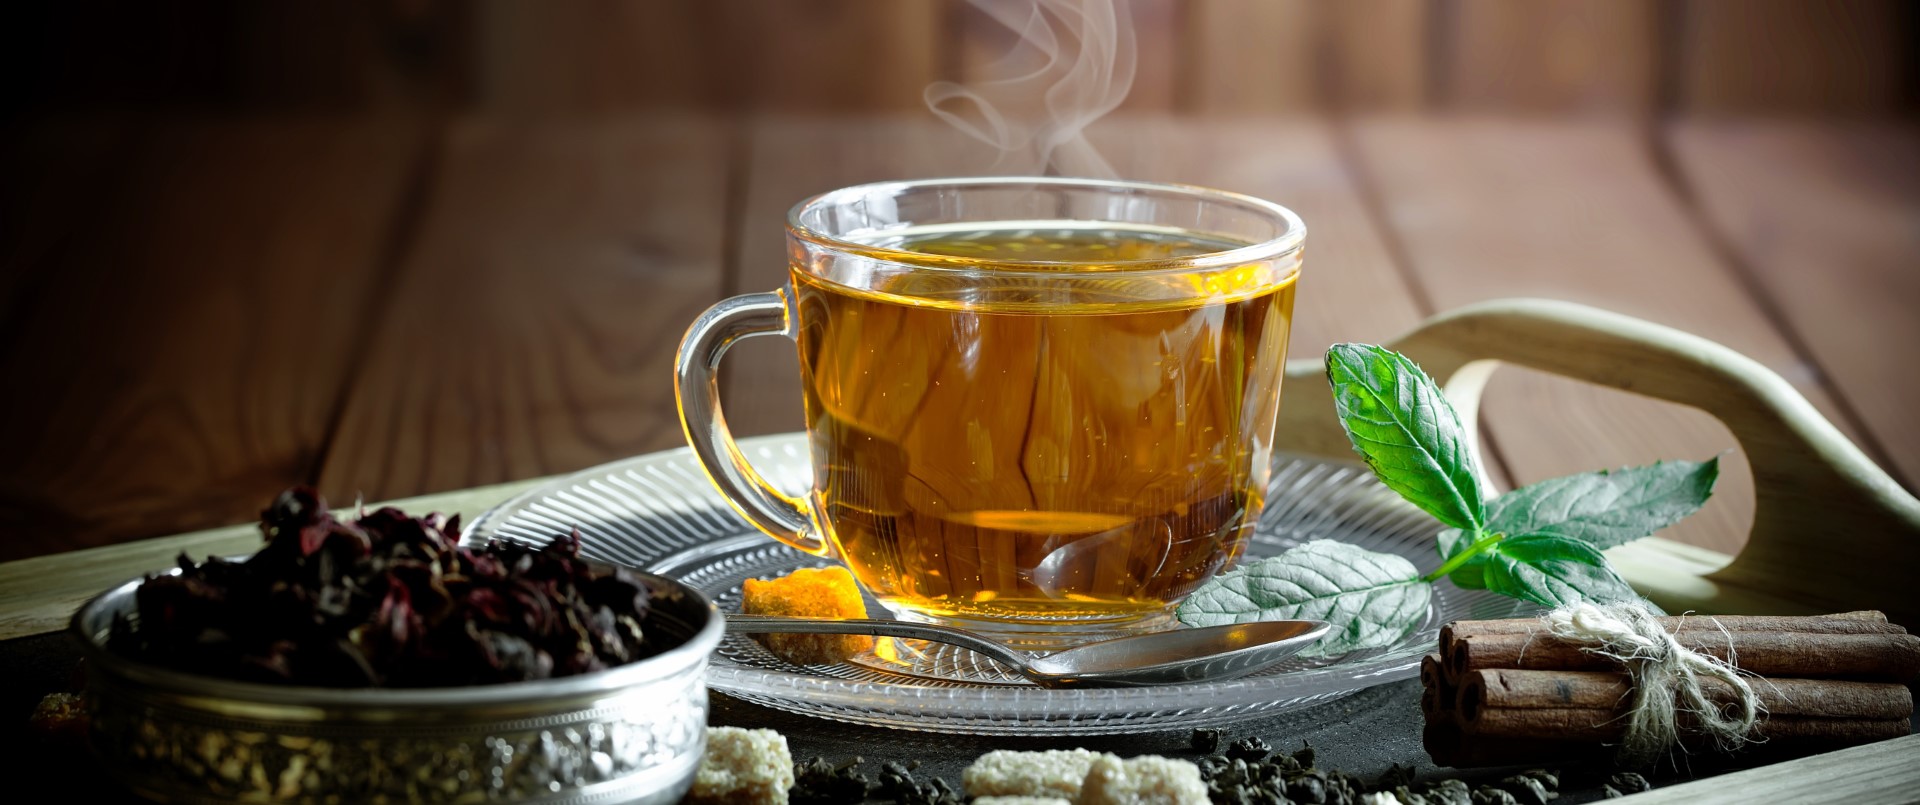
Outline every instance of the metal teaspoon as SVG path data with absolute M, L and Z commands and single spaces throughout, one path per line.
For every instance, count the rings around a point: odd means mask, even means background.
M 978 633 L 954 627 L 894 620 L 808 618 L 728 614 L 726 627 L 732 633 L 862 634 L 933 641 L 965 648 L 1004 664 L 1042 687 L 1120 687 L 1175 684 L 1231 679 L 1267 668 L 1320 639 L 1330 628 L 1326 622 L 1313 620 L 1269 621 L 1196 628 L 1180 628 L 1088 643 L 1061 651 L 1037 656 L 1008 647 Z

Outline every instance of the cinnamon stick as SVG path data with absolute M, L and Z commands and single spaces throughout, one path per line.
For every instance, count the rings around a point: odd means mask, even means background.
M 1905 628 L 1888 622 L 1884 613 L 1877 611 L 1857 611 L 1816 616 L 1727 615 L 1660 617 L 1656 619 L 1667 631 L 1695 629 L 1737 631 L 1787 632 L 1810 634 L 1851 634 L 1906 633 Z M 1546 624 L 1537 618 L 1450 622 L 1442 627 L 1438 643 L 1444 647 L 1459 638 L 1468 636 L 1546 633 Z
M 1494 708 L 1480 710 L 1470 718 L 1463 712 L 1457 714 L 1457 722 L 1464 735 L 1502 738 L 1615 741 L 1625 736 L 1628 721 L 1625 715 L 1613 709 L 1589 708 Z M 1909 734 L 1911 724 L 1905 719 L 1868 719 L 1822 718 L 1769 715 L 1756 725 L 1753 735 L 1758 740 L 1781 739 L 1814 739 L 1851 744 L 1884 740 Z
M 1419 669 L 1419 677 L 1423 687 L 1432 690 L 1453 687 L 1455 683 L 1451 676 L 1446 672 L 1441 657 L 1438 653 L 1430 653 L 1422 657 Z
M 1426 721 L 1432 723 L 1452 720 L 1457 694 L 1449 688 L 1423 688 L 1421 699 L 1421 709 Z
M 1686 648 L 1732 663 L 1745 672 L 1771 677 L 1872 679 L 1904 683 L 1920 675 L 1920 637 L 1902 633 L 1836 634 L 1732 630 L 1728 631 L 1684 630 L 1675 637 Z M 1560 670 L 1618 670 L 1619 663 L 1585 650 L 1581 644 L 1545 634 L 1469 634 L 1441 647 L 1447 669 L 1458 680 L 1475 670 L 1497 668 Z
M 1603 710 L 1624 716 L 1631 705 L 1632 681 L 1626 673 L 1485 669 L 1469 673 L 1460 683 L 1456 708 L 1468 720 L 1483 709 L 1584 708 Z M 1906 720 L 1913 714 L 1913 695 L 1906 686 L 1894 683 L 1780 678 L 1757 678 L 1748 680 L 1762 708 L 1772 717 L 1785 716 L 1837 719 Z M 1705 678 L 1698 680 L 1709 701 L 1723 705 L 1737 702 L 1737 691 L 1719 679 Z

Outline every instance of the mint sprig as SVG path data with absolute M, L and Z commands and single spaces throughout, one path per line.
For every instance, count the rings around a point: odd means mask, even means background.
M 1274 619 L 1315 618 L 1333 622 L 1335 631 L 1312 650 L 1318 657 L 1393 644 L 1414 630 L 1426 615 L 1433 582 L 1445 577 L 1462 588 L 1483 589 L 1550 607 L 1585 601 L 1607 603 L 1640 598 L 1607 562 L 1601 551 L 1651 534 L 1697 511 L 1710 497 L 1718 472 L 1717 460 L 1660 462 L 1649 466 L 1585 473 L 1544 481 L 1486 500 L 1482 490 L 1489 487 L 1457 415 L 1432 380 L 1406 357 L 1374 345 L 1339 344 L 1327 351 L 1326 364 L 1338 415 L 1354 447 L 1382 483 L 1444 524 L 1435 542 L 1442 564 L 1423 575 L 1403 558 L 1329 540 L 1315 541 L 1217 577 L 1190 596 L 1176 614 L 1190 626 Z

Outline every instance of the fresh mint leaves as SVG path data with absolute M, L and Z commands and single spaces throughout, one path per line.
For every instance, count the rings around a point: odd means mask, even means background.
M 1356 450 L 1385 485 L 1447 525 L 1464 530 L 1481 528 L 1483 504 L 1479 483 L 1481 473 L 1456 414 L 1432 381 L 1403 355 L 1370 345 L 1340 344 L 1330 349 L 1326 356 L 1327 372 L 1333 387 L 1336 409 Z
M 1313 618 L 1332 622 L 1334 631 L 1302 656 L 1325 656 L 1394 644 L 1416 629 L 1427 614 L 1432 583 L 1445 576 L 1463 588 L 1484 589 L 1546 606 L 1638 599 L 1637 595 L 1607 563 L 1601 551 L 1651 534 L 1697 511 L 1709 498 L 1718 473 L 1718 460 L 1661 462 L 1650 466 L 1588 473 L 1543 481 L 1486 501 L 1484 477 L 1457 416 L 1433 381 L 1403 355 L 1372 345 L 1340 344 L 1329 350 L 1325 359 L 1338 415 L 1354 447 L 1382 483 L 1447 526 L 1437 537 L 1441 566 L 1423 576 L 1407 559 L 1329 540 L 1317 540 L 1217 577 L 1195 593 L 1177 610 L 1180 621 L 1193 626 L 1276 619 Z
M 1547 480 L 1501 495 L 1491 505 L 1485 529 L 1506 534 L 1556 535 L 1579 539 L 1603 550 L 1643 537 L 1673 524 L 1696 511 L 1709 496 L 1718 476 L 1718 458 L 1704 462 L 1670 461 L 1647 466 L 1580 474 Z
M 1187 599 L 1178 610 L 1178 619 L 1191 626 L 1204 626 L 1263 620 L 1318 619 L 1334 624 L 1334 631 L 1301 653 L 1304 657 L 1327 656 L 1397 642 L 1420 623 L 1429 607 L 1431 585 L 1421 580 L 1414 565 L 1401 556 L 1375 552 L 1332 540 L 1317 540 L 1220 576 Z

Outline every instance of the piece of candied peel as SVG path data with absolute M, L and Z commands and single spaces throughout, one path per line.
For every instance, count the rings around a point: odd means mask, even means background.
M 69 693 L 53 693 L 42 698 L 29 718 L 29 731 L 40 739 L 56 744 L 83 747 L 88 727 L 88 715 L 80 695 Z
M 824 568 L 802 568 L 775 580 L 748 579 L 743 583 L 743 614 L 847 619 L 868 617 L 864 601 L 852 574 L 844 567 L 838 565 Z M 802 665 L 839 663 L 873 647 L 873 637 L 863 635 L 763 634 L 754 637 L 783 660 Z

